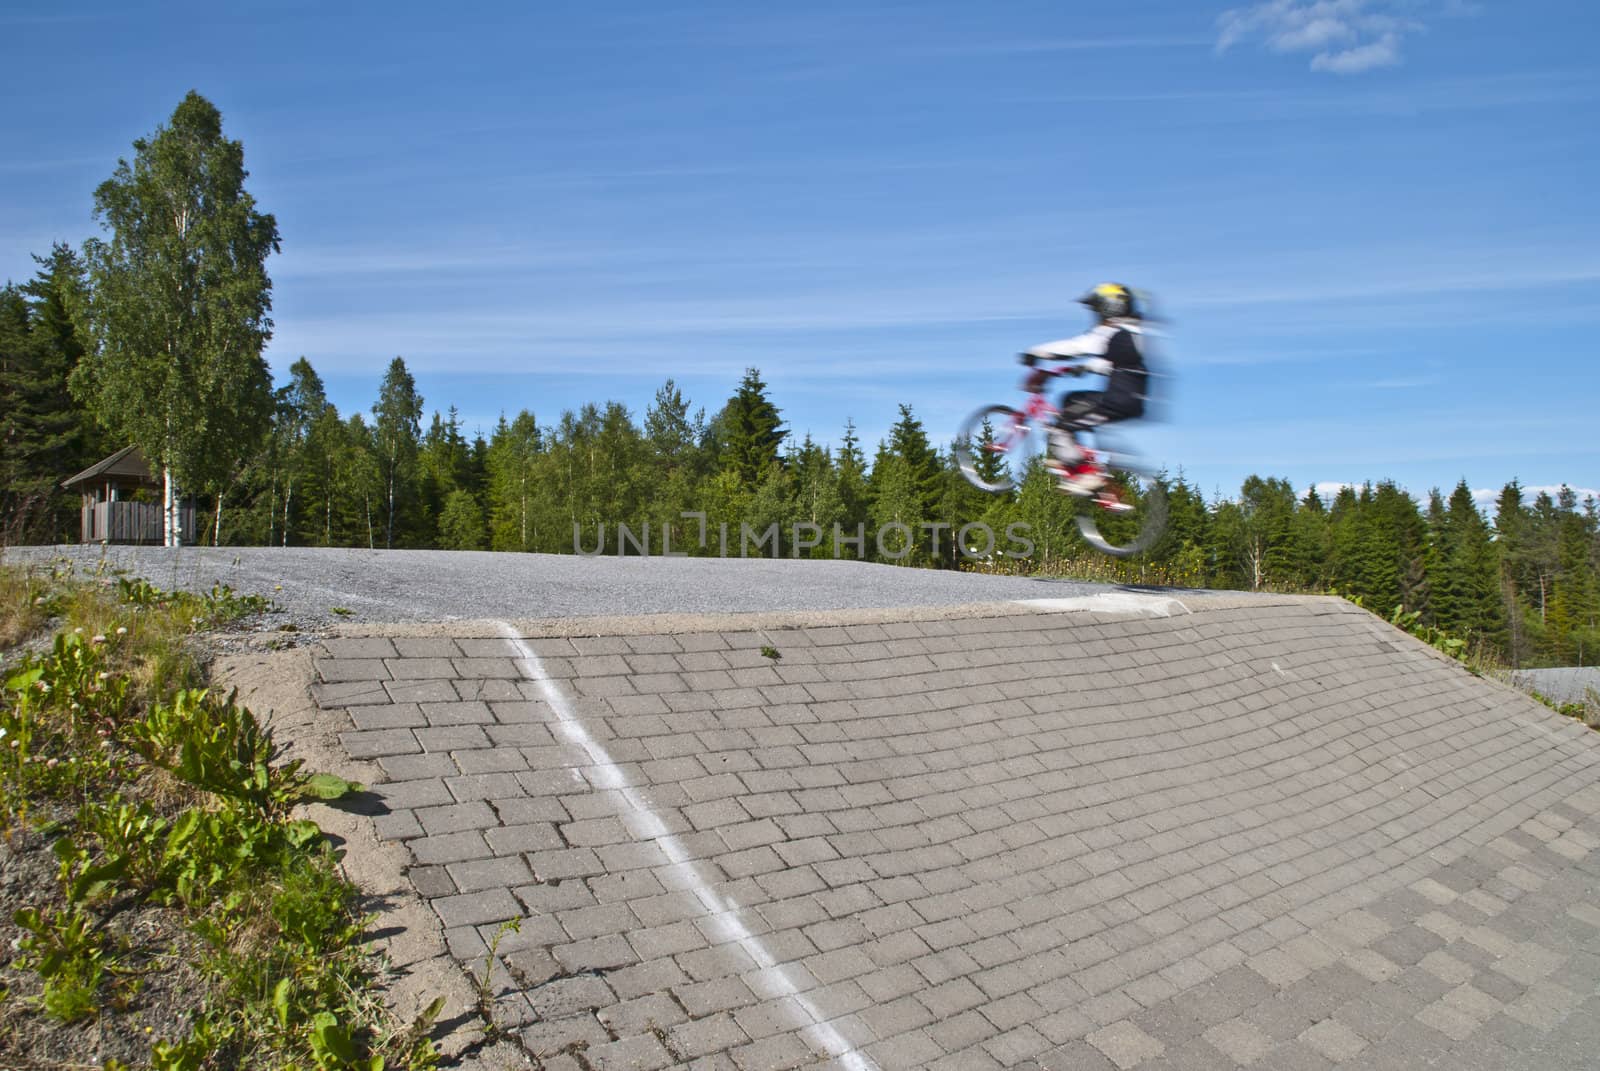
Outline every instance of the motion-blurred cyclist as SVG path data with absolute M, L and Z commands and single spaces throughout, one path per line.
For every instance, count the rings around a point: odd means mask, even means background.
M 1051 435 L 1050 466 L 1059 478 L 1062 491 L 1085 498 L 1103 487 L 1109 475 L 1079 444 L 1076 433 L 1144 415 L 1148 374 L 1144 358 L 1143 315 L 1132 291 L 1122 284 L 1104 282 L 1078 300 L 1096 315 L 1096 323 L 1086 334 L 1034 346 L 1019 355 L 1024 364 L 1034 368 L 1039 362 L 1059 359 L 1079 362 L 1054 369 L 1038 369 L 1039 375 L 1107 374 L 1104 391 L 1070 391 L 1061 398 L 1061 411 Z

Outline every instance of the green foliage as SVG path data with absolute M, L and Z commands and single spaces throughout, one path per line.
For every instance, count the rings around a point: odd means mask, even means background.
M 24 908 L 14 913 L 13 920 L 25 932 L 19 943 L 18 967 L 35 970 L 45 982 L 40 1004 L 46 1015 L 63 1022 L 72 1022 L 92 1016 L 98 1008 L 97 993 L 112 958 L 111 952 L 91 916 L 80 906 L 75 904 L 63 910 Z
M 29 805 L 68 794 L 79 801 L 71 818 L 52 827 L 60 890 L 55 903 L 24 909 L 14 917 L 24 932 L 14 963 L 39 974 L 38 1012 L 65 1022 L 116 1014 L 139 983 L 131 968 L 121 966 L 128 944 L 117 927 L 118 912 L 133 904 L 161 905 L 206 943 L 197 965 L 204 979 L 187 1036 L 155 1042 L 150 1066 L 211 1071 L 222 1069 L 433 1067 L 438 1057 L 426 1035 L 438 1005 L 409 1026 L 389 1023 L 371 989 L 373 970 L 355 891 L 340 875 L 337 860 L 315 823 L 290 817 L 289 808 L 300 799 L 334 799 L 360 786 L 277 760 L 270 735 L 249 710 L 202 689 L 180 689 L 165 700 L 122 675 L 133 639 L 147 624 L 178 611 L 206 613 L 204 596 L 183 603 L 145 582 L 126 581 L 53 596 L 74 613 L 90 615 L 89 600 L 100 599 L 113 639 L 63 631 L 45 655 L 31 657 L 6 677 L 0 716 L 0 800 L 6 825 L 26 820 Z M 229 597 L 214 591 L 210 616 L 225 616 Z M 179 643 L 186 630 L 157 631 L 168 643 Z
M 0 544 L 56 542 L 76 538 L 77 498 L 58 486 L 61 479 L 98 461 L 104 442 L 91 417 L 75 404 L 67 389 L 68 376 L 84 354 L 82 320 L 86 297 L 83 262 L 69 246 L 56 243 L 48 257 L 34 256 L 41 271 L 24 286 L 0 288 L 0 440 L 6 447 L 0 454 Z
M 130 725 L 124 733 L 125 742 L 150 764 L 167 771 L 188 784 L 243 805 L 268 818 L 284 814 L 291 805 L 305 795 L 308 778 L 302 773 L 300 760 L 275 765 L 276 748 L 269 730 L 261 726 L 249 709 L 236 704 L 234 695 L 220 701 L 207 690 L 180 690 L 170 702 L 155 703 L 144 718 Z
M 477 1008 L 484 1021 L 486 1034 L 492 1039 L 498 1037 L 503 1030 L 496 1016 L 495 1005 L 494 980 L 499 948 L 505 937 L 514 933 L 520 933 L 522 921 L 519 917 L 501 923 L 487 943 L 487 948 L 477 982 Z
M 404 538 L 404 527 L 418 498 L 411 488 L 416 475 L 423 400 L 402 358 L 396 356 L 391 363 L 380 386 L 379 398 L 374 408 L 373 448 L 379 474 L 385 547 L 394 547 L 397 521 L 402 525 L 401 532 Z
M 221 490 L 257 447 L 273 416 L 270 375 L 261 351 L 270 334 L 270 286 L 264 261 L 280 247 L 275 219 L 260 212 L 245 188 L 242 144 L 223 138 L 221 115 L 209 101 L 191 91 L 155 135 L 134 142 L 135 160 L 124 160 L 95 193 L 95 214 L 109 233 L 107 240 L 91 239 L 84 248 L 91 281 L 87 315 L 95 342 L 72 373 L 72 390 L 119 441 L 137 443 L 151 463 L 187 488 Z
M 481 508 L 472 493 L 463 489 L 456 489 L 449 493 L 439 520 L 438 545 L 444 549 L 465 550 L 475 550 L 484 549 L 486 544 L 486 531 Z
M 736 474 L 741 484 L 747 488 L 755 486 L 778 461 L 780 444 L 787 433 L 782 423 L 779 411 L 767 397 L 766 388 L 758 370 L 752 367 L 747 369 L 741 382 L 719 417 L 720 431 L 724 438 L 721 453 L 725 467 Z

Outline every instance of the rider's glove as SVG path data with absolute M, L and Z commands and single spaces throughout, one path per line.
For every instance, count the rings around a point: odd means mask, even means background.
M 1031 352 L 1025 351 L 1020 353 L 1018 358 L 1021 363 L 1029 367 L 1033 367 L 1036 363 L 1038 359 L 1037 355 Z
M 1086 374 L 1088 370 L 1083 364 L 1074 364 L 1062 368 L 1059 373 L 1075 376 L 1082 376 Z

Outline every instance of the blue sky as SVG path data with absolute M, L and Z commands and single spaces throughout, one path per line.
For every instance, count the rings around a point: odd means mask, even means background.
M 1087 326 L 1074 297 L 1108 278 L 1153 290 L 1171 322 L 1163 360 L 1164 420 L 1138 432 L 1138 446 L 1211 492 L 1231 493 L 1249 472 L 1310 484 L 1392 478 L 1419 494 L 1455 483 L 1600 486 L 1595 328 L 1600 316 L 1600 215 L 1592 201 L 1600 162 L 1600 13 L 1587 1 L 1429 0 L 1149 0 L 1137 3 L 656 3 L 424 4 L 13 4 L 1 9 L 0 279 L 31 276 L 30 254 L 93 235 L 92 189 L 195 88 L 221 108 L 227 134 L 244 142 L 252 192 L 279 221 L 284 251 L 274 259 L 274 372 L 308 356 L 343 413 L 369 407 L 389 359 L 404 355 L 431 409 L 457 405 L 470 432 L 526 407 L 548 424 L 583 401 L 619 399 L 639 416 L 669 374 L 696 405 L 718 408 L 749 364 L 759 367 L 793 431 L 835 443 L 848 417 L 871 446 L 908 402 L 937 438 L 978 403 L 1014 397 L 1016 350 Z

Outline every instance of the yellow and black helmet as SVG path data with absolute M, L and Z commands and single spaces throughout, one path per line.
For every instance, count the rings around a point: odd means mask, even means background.
M 1124 285 L 1115 283 L 1104 283 L 1095 287 L 1078 300 L 1090 308 L 1102 319 L 1136 318 L 1141 315 L 1138 305 L 1132 290 Z

